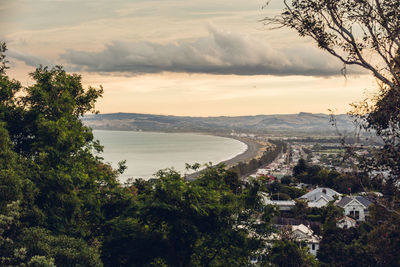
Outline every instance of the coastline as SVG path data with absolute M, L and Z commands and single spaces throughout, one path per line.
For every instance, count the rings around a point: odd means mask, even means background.
M 217 163 L 212 166 L 215 166 L 222 163 L 228 167 L 232 167 L 240 162 L 244 162 L 245 163 L 253 159 L 258 157 L 265 146 L 262 144 L 250 138 L 244 137 L 234 136 L 227 134 L 223 133 L 209 132 L 184 132 L 189 134 L 206 135 L 226 138 L 233 139 L 243 143 L 248 147 L 244 151 L 226 160 Z M 190 180 L 194 179 L 199 175 L 202 169 L 192 173 L 188 173 L 185 177 Z M 99 131 L 121 131 L 121 130 L 105 129 L 92 129 Z M 151 133 L 182 133 L 180 132 L 166 132 L 148 131 Z M 122 130 L 123 131 L 130 131 L 128 130 Z
M 154 131 L 144 131 L 142 132 L 157 133 L 185 133 L 192 134 L 205 135 L 221 137 L 233 139 L 241 142 L 247 145 L 247 149 L 244 152 L 224 161 L 219 162 L 215 165 L 222 163 L 230 167 L 240 162 L 245 162 L 249 161 L 254 158 L 256 158 L 263 146 L 259 143 L 255 141 L 248 138 L 240 137 L 221 133 L 207 132 L 174 132 Z M 91 130 L 104 131 L 133 131 L 131 130 L 125 130 L 103 129 L 93 129 Z M 189 174 L 191 175 L 195 173 Z
M 234 139 L 246 144 L 247 145 L 247 149 L 242 153 L 230 159 L 221 162 L 219 163 L 223 163 L 229 167 L 235 165 L 240 162 L 246 162 L 254 158 L 256 158 L 259 153 L 259 152 L 262 147 L 262 145 L 253 140 L 246 138 L 242 138 L 233 136 L 223 135 L 215 135 L 229 138 Z
M 247 149 L 243 152 L 242 153 L 237 155 L 230 159 L 223 161 L 219 162 L 212 166 L 215 166 L 222 163 L 226 165 L 227 167 L 231 167 L 241 162 L 247 162 L 257 157 L 257 156 L 263 147 L 261 144 L 255 141 L 248 138 L 242 138 L 240 137 L 221 134 L 211 133 L 202 133 L 205 134 L 234 139 L 239 141 L 247 145 Z M 193 180 L 194 179 L 200 174 L 202 170 L 200 170 L 186 175 L 185 179 L 189 180 Z

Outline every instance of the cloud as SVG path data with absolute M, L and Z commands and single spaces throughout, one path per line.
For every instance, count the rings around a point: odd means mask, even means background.
M 245 75 L 292 75 L 327 76 L 340 75 L 342 64 L 322 51 L 315 47 L 303 44 L 295 45 L 288 47 L 276 48 L 271 46 L 268 41 L 248 36 L 236 34 L 210 27 L 209 36 L 192 41 L 184 40 L 172 43 L 163 44 L 152 42 L 132 42 L 132 43 L 117 41 L 106 46 L 104 50 L 97 52 L 70 50 L 61 55 L 62 59 L 79 71 L 111 73 L 122 73 L 134 75 L 149 73 L 171 72 L 188 73 L 224 74 Z
M 39 65 L 48 66 L 54 66 L 55 64 L 48 60 L 44 58 L 25 53 L 21 53 L 13 50 L 8 50 L 6 53 L 7 57 L 13 58 L 24 62 L 25 64 L 29 66 L 38 67 Z

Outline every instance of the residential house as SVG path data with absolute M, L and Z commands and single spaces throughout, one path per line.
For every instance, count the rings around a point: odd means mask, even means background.
M 263 192 L 261 192 L 260 195 L 262 199 L 261 200 L 264 205 L 274 205 L 278 207 L 280 211 L 288 211 L 292 209 L 295 205 L 295 201 L 291 200 L 271 200 L 267 194 Z
M 273 233 L 269 235 L 267 244 L 271 247 L 275 240 L 281 240 L 283 235 L 289 235 L 291 239 L 301 244 L 305 244 L 312 255 L 316 256 L 317 252 L 319 248 L 319 244 L 322 238 L 314 234 L 313 230 L 303 224 L 298 225 L 290 225 L 286 227 L 281 228 L 281 233 Z
M 308 227 L 302 224 L 298 225 L 292 225 L 292 234 L 295 239 L 297 242 L 301 242 L 306 244 L 308 248 L 310 253 L 315 256 L 316 256 L 317 252 L 319 248 L 319 244 L 321 240 L 321 236 L 314 235 L 313 231 Z
M 344 211 L 345 215 L 349 216 L 357 220 L 358 221 L 365 221 L 365 217 L 368 216 L 368 207 L 373 203 L 366 198 L 361 196 L 345 196 L 347 197 L 343 197 L 340 201 L 336 203 L 336 205 L 344 209 Z
M 344 216 L 338 220 L 336 224 L 336 226 L 343 229 L 346 229 L 357 226 L 356 225 L 356 220 L 352 218 L 347 216 Z
M 324 206 L 328 204 L 331 201 L 335 200 L 335 197 L 339 198 L 343 195 L 329 188 L 321 187 L 322 188 L 317 187 L 317 188 L 307 193 L 299 198 L 305 200 L 309 201 L 307 202 L 309 207 L 315 207 L 319 208 Z

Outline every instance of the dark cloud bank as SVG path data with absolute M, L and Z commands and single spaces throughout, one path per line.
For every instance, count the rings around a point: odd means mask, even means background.
M 25 53 L 21 53 L 13 50 L 8 50 L 6 53 L 7 57 L 13 58 L 24 62 L 27 65 L 36 67 L 40 65 L 47 66 L 52 66 L 56 65 L 54 64 L 50 61 L 44 58 Z
M 322 51 L 315 47 L 302 44 L 293 44 L 289 47 L 274 48 L 266 41 L 210 28 L 210 36 L 192 41 L 181 41 L 174 43 L 162 44 L 151 42 L 114 42 L 106 46 L 103 51 L 97 52 L 70 50 L 60 56 L 77 71 L 112 73 L 122 73 L 134 75 L 149 73 L 172 72 L 218 74 L 251 75 L 283 75 L 331 76 L 339 75 L 343 65 Z M 26 63 L 32 63 L 32 58 L 27 58 Z M 360 73 L 356 69 L 351 73 Z M 18 59 L 23 60 L 20 54 Z

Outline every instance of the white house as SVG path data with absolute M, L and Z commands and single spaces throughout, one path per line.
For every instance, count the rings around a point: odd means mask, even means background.
M 278 207 L 280 211 L 287 211 L 292 209 L 295 205 L 296 204 L 295 201 L 291 200 L 271 200 L 267 194 L 263 192 L 261 192 L 260 195 L 262 199 L 261 200 L 264 205 L 274 205 Z
M 345 196 L 347 197 L 343 197 L 340 201 L 336 203 L 336 205 L 344 209 L 344 213 L 349 216 L 357 220 L 358 221 L 365 221 L 365 217 L 368 216 L 368 208 L 372 203 L 372 202 L 365 198 L 361 196 L 357 196 L 353 197 Z
M 323 207 L 329 203 L 329 202 L 333 200 L 333 199 L 331 200 L 326 196 L 322 194 L 320 195 L 319 195 L 317 199 L 313 201 L 308 201 L 307 203 L 308 207 L 312 208 L 313 207 L 319 208 Z
M 336 195 L 339 199 L 342 195 L 341 194 L 329 188 L 321 187 L 320 189 L 319 187 L 307 193 L 299 198 L 299 199 L 303 199 L 308 201 L 308 206 L 311 207 L 315 207 L 319 208 L 324 206 L 328 204 L 329 202 L 334 200 Z
M 337 221 L 336 226 L 343 229 L 346 229 L 357 226 L 356 225 L 356 220 L 347 216 L 344 216 Z
M 302 224 L 298 225 L 293 225 L 292 228 L 292 234 L 298 242 L 304 242 L 307 246 L 309 250 L 309 251 L 312 255 L 316 256 L 317 252 L 319 248 L 319 244 L 321 240 L 321 237 L 314 235 L 313 231 L 308 227 Z
M 308 227 L 302 224 L 298 225 L 291 225 L 287 227 L 283 227 L 281 230 L 282 232 L 287 231 L 287 234 L 289 234 L 291 238 L 297 242 L 301 243 L 306 245 L 312 255 L 316 256 L 317 252 L 319 248 L 319 244 L 322 238 L 320 236 L 314 235 L 313 231 Z M 281 240 L 282 236 L 282 233 L 273 233 L 269 235 L 267 244 L 271 246 L 276 240 Z

